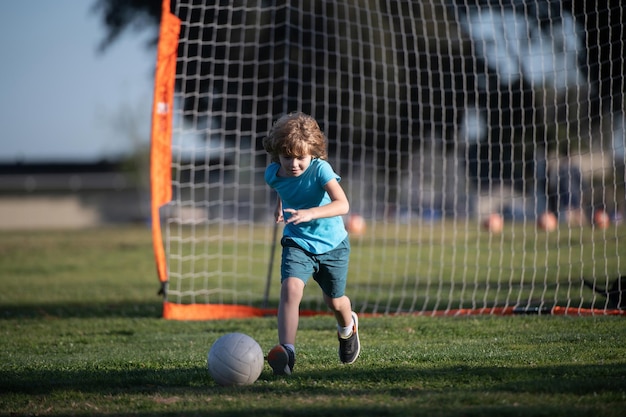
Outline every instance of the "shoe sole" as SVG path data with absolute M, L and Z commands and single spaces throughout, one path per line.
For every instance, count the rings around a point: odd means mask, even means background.
M 274 375 L 291 375 L 291 371 L 289 368 L 289 355 L 285 348 L 281 347 L 274 347 L 268 354 L 267 359 L 270 366 L 273 370 Z

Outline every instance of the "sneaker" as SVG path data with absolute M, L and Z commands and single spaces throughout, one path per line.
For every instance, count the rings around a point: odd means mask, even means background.
M 356 313 L 352 312 L 353 321 L 354 321 L 353 331 L 351 335 L 347 338 L 341 338 L 338 334 L 339 344 L 339 357 L 342 363 L 349 364 L 355 362 L 358 357 L 360 353 L 360 342 L 358 332 L 358 317 Z
M 295 355 L 292 350 L 287 348 L 283 345 L 279 344 L 270 350 L 267 356 L 267 359 L 269 364 L 273 370 L 274 375 L 291 375 L 295 364 Z

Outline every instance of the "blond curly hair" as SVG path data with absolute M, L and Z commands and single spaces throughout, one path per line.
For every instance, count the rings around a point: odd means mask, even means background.
M 296 157 L 310 155 L 314 158 L 327 159 L 327 139 L 314 118 L 306 114 L 299 112 L 293 112 L 279 118 L 273 125 L 267 137 L 263 138 L 263 147 L 270 155 L 273 162 L 279 162 L 279 156 Z

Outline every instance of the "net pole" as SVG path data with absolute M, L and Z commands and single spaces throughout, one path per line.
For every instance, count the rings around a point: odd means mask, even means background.
M 274 261 L 277 244 L 278 224 L 279 223 L 275 222 L 273 228 L 272 236 L 272 240 L 268 265 L 268 269 L 266 279 L 266 283 L 263 302 L 262 307 L 264 309 L 268 307 L 269 297 L 271 282 L 271 278 L 273 274 Z
M 170 0 L 163 0 L 162 7 L 162 19 L 160 27 L 155 78 L 152 114 L 150 164 L 152 240 L 158 276 L 161 286 L 159 293 L 165 295 L 168 276 L 167 265 L 162 235 L 159 208 L 165 204 L 169 203 L 172 198 L 171 183 L 171 148 L 173 100 L 178 42 L 181 22 L 178 18 L 170 12 Z

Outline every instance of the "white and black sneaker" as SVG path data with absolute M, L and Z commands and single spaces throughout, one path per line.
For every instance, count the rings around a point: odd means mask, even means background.
M 358 317 L 356 313 L 352 311 L 352 316 L 354 324 L 352 334 L 346 338 L 342 338 L 338 333 L 339 347 L 339 357 L 341 362 L 345 364 L 350 364 L 356 361 L 360 353 L 360 343 L 358 331 Z

